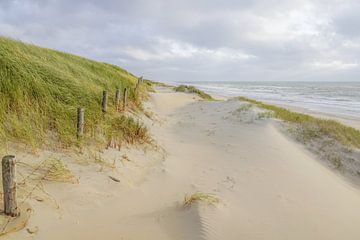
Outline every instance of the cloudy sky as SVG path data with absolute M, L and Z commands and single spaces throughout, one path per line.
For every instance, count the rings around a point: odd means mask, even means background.
M 24 41 L 77 54 L 101 61 L 109 62 L 123 67 L 137 75 L 143 75 L 147 78 L 163 81 L 251 81 L 262 80 L 345 81 L 360 81 L 360 1 L 354 0 L 195 0 L 0 0 L 0 34 Z

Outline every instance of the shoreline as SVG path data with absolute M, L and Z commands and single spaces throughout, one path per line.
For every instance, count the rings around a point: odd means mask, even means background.
M 279 100 L 279 101 L 273 100 L 275 101 L 264 100 L 250 97 L 250 98 L 255 100 L 262 101 L 262 102 L 286 108 L 292 111 L 296 111 L 300 113 L 308 114 L 312 116 L 317 117 L 334 120 L 338 121 L 344 124 L 360 130 L 360 117 L 339 113 L 331 113 L 318 110 L 313 110 L 306 107 L 297 106 L 286 103 Z M 198 87 L 198 88 L 207 92 L 216 98 L 220 99 L 221 100 L 234 98 L 239 97 L 245 97 L 240 94 L 236 96 L 235 95 L 231 95 L 231 96 L 223 94 L 219 94 L 218 92 L 212 91 L 207 91 L 201 86 L 195 86 Z

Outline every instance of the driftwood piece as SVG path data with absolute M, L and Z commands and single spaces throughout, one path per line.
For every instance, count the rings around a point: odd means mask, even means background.
M 109 176 L 110 179 L 116 182 L 120 182 L 120 180 L 119 179 L 112 176 Z

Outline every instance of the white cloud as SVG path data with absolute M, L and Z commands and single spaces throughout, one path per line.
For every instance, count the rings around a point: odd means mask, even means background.
M 157 45 L 150 50 L 132 47 L 127 47 L 122 51 L 134 59 L 145 61 L 158 60 L 164 60 L 182 58 L 202 58 L 210 60 L 219 61 L 238 61 L 247 60 L 255 58 L 255 55 L 247 54 L 240 50 L 227 48 L 223 48 L 211 49 L 207 48 L 197 47 L 188 43 L 178 42 L 173 40 L 165 39 L 160 39 L 157 41 Z
M 310 64 L 310 66 L 317 69 L 330 70 L 347 70 L 359 67 L 359 63 L 357 62 L 345 62 L 338 60 L 334 60 L 330 61 L 316 61 Z

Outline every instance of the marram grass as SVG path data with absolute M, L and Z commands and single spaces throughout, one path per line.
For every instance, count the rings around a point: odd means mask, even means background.
M 216 196 L 212 194 L 205 193 L 199 192 L 197 192 L 189 195 L 185 195 L 183 205 L 185 207 L 189 207 L 193 205 L 194 203 L 199 202 L 203 202 L 212 205 L 216 205 L 220 203 L 220 199 Z
M 48 143 L 49 139 L 55 140 L 61 146 L 69 146 L 77 142 L 76 137 L 76 130 L 77 108 L 80 106 L 85 108 L 85 130 L 84 141 L 89 141 L 93 139 L 101 141 L 108 141 L 111 136 L 101 136 L 101 134 L 109 133 L 108 128 L 125 118 L 115 111 L 114 98 L 116 89 L 120 88 L 122 94 L 125 87 L 130 89 L 128 96 L 129 106 L 134 109 L 139 108 L 141 104 L 138 95 L 132 91 L 137 81 L 135 76 L 120 68 L 109 64 L 94 61 L 66 53 L 43 48 L 2 37 L 0 37 L 0 138 L 0 143 L 18 142 L 26 144 L 36 148 Z M 109 90 L 108 112 L 105 118 L 101 111 L 102 90 Z M 118 135 L 125 134 L 133 129 L 139 128 L 139 123 L 130 120 L 126 122 L 132 126 L 125 126 Z M 123 139 L 129 139 L 125 135 Z
M 77 183 L 78 181 L 71 171 L 64 163 L 62 160 L 54 158 L 49 158 L 51 159 L 47 159 L 44 163 L 43 169 L 40 169 L 44 171 L 45 171 L 44 175 L 42 178 L 43 180 L 59 182 Z
M 167 87 L 174 87 L 173 85 L 165 83 L 155 81 L 146 79 L 144 79 L 144 83 L 149 86 L 154 87 L 152 86 Z
M 211 95 L 208 94 L 201 90 L 200 90 L 193 86 L 181 85 L 178 86 L 173 88 L 177 92 L 195 93 L 200 97 L 205 100 L 214 100 Z
M 243 97 L 238 97 L 239 100 L 248 102 L 253 104 L 261 108 L 268 110 L 272 112 L 274 117 L 281 119 L 287 122 L 293 123 L 298 125 L 300 130 L 299 134 L 301 134 L 303 141 L 309 141 L 318 138 L 328 137 L 329 138 L 337 141 L 345 146 L 356 148 L 360 148 L 360 131 L 356 129 L 349 126 L 344 125 L 336 121 L 332 120 L 318 118 L 305 114 L 294 112 L 281 107 L 276 106 L 264 103 L 251 99 Z

